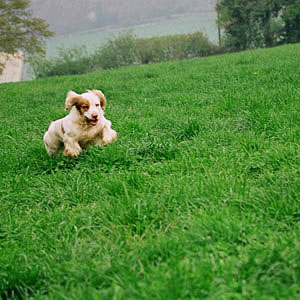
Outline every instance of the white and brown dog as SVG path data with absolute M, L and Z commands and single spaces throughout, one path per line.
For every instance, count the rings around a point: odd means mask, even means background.
M 50 156 L 58 154 L 63 151 L 64 155 L 70 157 L 78 156 L 82 149 L 86 149 L 92 145 L 106 145 L 116 140 L 117 134 L 115 130 L 111 129 L 111 122 L 104 117 L 104 111 L 106 104 L 106 99 L 103 93 L 98 90 L 89 90 L 81 95 L 69 90 L 66 98 L 65 105 L 66 111 L 72 106 L 70 113 L 65 117 L 52 122 L 44 136 L 44 141 L 47 152 Z

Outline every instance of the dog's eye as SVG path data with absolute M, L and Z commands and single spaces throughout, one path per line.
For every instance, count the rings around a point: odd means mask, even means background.
M 99 107 L 99 104 L 96 104 L 96 107 Z
M 90 108 L 86 105 L 82 106 L 83 109 L 87 109 Z

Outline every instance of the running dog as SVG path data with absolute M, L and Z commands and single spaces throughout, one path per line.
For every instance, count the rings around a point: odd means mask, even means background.
M 66 110 L 72 107 L 70 113 L 65 117 L 52 122 L 44 136 L 44 143 L 49 156 L 55 156 L 62 152 L 65 156 L 72 157 L 78 156 L 82 149 L 86 149 L 93 145 L 106 145 L 113 142 L 117 137 L 116 131 L 111 128 L 111 122 L 104 117 L 104 112 L 106 105 L 106 99 L 103 93 L 99 90 L 89 90 L 82 94 L 78 94 L 73 91 L 69 91 L 66 98 L 65 105 Z

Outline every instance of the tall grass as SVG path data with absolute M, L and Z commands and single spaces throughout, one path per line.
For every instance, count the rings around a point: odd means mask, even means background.
M 0 85 L 1 122 L 0 131 L 0 294 L 2 299 L 239 299 L 298 299 L 300 276 L 300 180 L 299 173 L 300 154 L 299 82 L 300 45 L 289 45 L 277 48 L 116 69 L 77 76 L 63 76 L 18 83 Z M 106 115 L 118 132 L 119 141 L 105 148 L 90 148 L 75 159 L 48 158 L 42 139 L 50 121 L 65 116 L 64 101 L 66 93 L 70 89 L 79 92 L 93 88 L 102 89 L 108 100 Z

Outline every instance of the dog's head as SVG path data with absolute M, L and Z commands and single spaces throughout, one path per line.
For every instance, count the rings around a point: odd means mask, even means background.
M 75 106 L 78 111 L 82 117 L 86 121 L 88 125 L 92 125 L 93 126 L 97 125 L 99 118 L 104 114 L 104 110 L 106 105 L 106 99 L 104 95 L 101 91 L 97 90 L 89 90 L 81 95 L 69 90 L 66 98 L 65 107 L 67 111 L 71 106 Z

